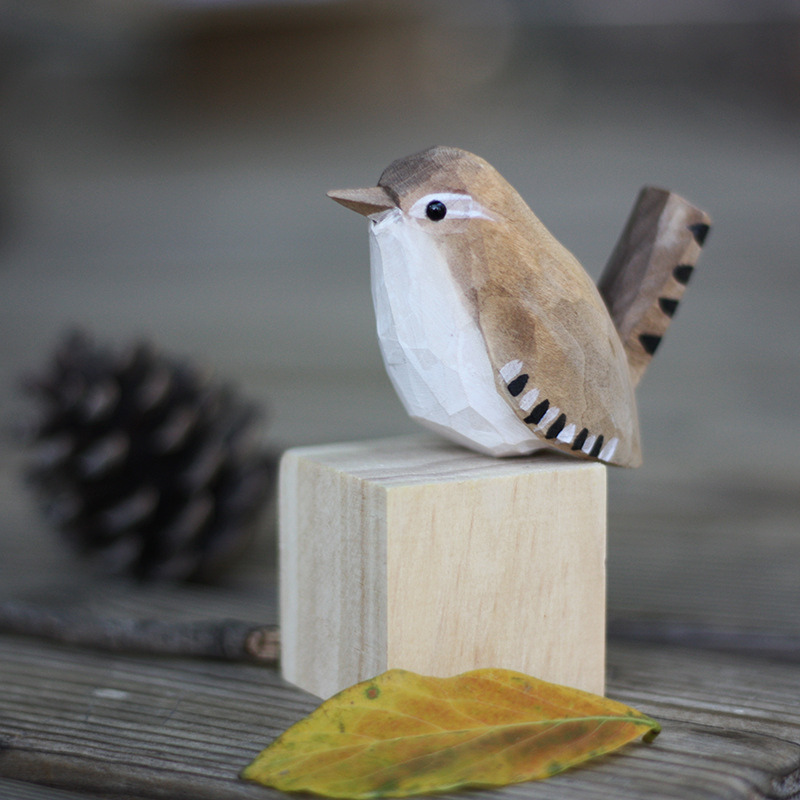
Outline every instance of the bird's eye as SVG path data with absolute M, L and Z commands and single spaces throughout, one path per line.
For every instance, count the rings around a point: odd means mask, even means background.
M 426 207 L 426 216 L 433 221 L 440 221 L 447 215 L 447 208 L 444 203 L 439 200 L 431 200 Z
M 418 220 L 426 219 L 437 222 L 447 217 L 448 220 L 464 220 L 478 218 L 490 220 L 494 219 L 476 200 L 466 193 L 452 192 L 441 190 L 419 197 L 407 211 L 408 216 Z M 446 226 L 448 234 L 456 232 L 456 228 Z

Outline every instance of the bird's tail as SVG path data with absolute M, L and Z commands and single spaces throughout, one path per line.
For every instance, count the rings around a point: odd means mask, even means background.
M 600 279 L 598 286 L 625 348 L 634 386 L 640 380 L 671 322 L 699 256 L 710 227 L 710 217 L 672 192 L 646 186 L 641 191 L 618 242 Z

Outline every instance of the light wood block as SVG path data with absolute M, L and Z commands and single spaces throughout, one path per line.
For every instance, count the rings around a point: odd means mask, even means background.
M 604 689 L 605 620 L 606 467 L 547 453 L 521 459 L 497 459 L 476 454 L 427 434 L 385 440 L 292 449 L 283 456 L 280 478 L 280 600 L 283 676 L 293 683 L 323 698 L 392 667 L 445 677 L 478 667 L 503 667 L 602 694 Z

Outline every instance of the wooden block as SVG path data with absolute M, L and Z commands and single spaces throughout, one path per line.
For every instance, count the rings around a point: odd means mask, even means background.
M 394 667 L 446 677 L 477 667 L 503 667 L 602 694 L 604 689 L 606 467 L 548 452 L 528 458 L 500 460 L 471 452 L 426 433 L 408 437 L 289 450 L 282 459 L 280 481 L 280 598 L 283 676 L 324 699 L 348 686 Z

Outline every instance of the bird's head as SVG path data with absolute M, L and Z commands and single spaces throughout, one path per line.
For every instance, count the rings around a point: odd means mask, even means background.
M 433 235 L 461 232 L 474 220 L 493 222 L 510 221 L 528 209 L 517 193 L 490 164 L 469 152 L 455 148 L 438 146 L 395 161 L 385 169 L 375 187 L 329 191 L 327 196 L 377 223 L 391 215 L 414 221 Z

